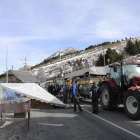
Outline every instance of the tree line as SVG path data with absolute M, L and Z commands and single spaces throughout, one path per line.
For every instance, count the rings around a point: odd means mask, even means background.
M 110 64 L 115 62 L 119 62 L 123 60 L 124 59 L 126 54 L 130 56 L 131 56 L 135 55 L 140 54 L 140 41 L 137 41 L 137 40 L 133 43 L 131 39 L 130 38 L 127 42 L 126 47 L 125 47 L 123 52 L 122 53 L 118 53 L 115 49 L 112 49 L 108 48 L 105 55 L 105 63 L 108 64 L 107 59 L 110 59 L 110 63 L 109 61 Z M 104 58 L 102 57 L 104 57 L 101 53 L 99 56 L 98 62 L 97 60 L 96 66 L 103 66 L 104 64 L 104 60 L 103 62 Z
M 125 48 L 126 53 L 130 55 L 136 55 L 140 53 L 140 41 L 138 41 L 136 40 L 134 44 L 131 40 L 128 40 L 127 44 Z
M 108 58 L 110 61 L 109 63 L 112 63 L 121 61 L 123 58 L 123 54 L 119 54 L 115 49 L 112 49 L 108 48 L 105 55 L 105 64 L 108 64 L 108 60 L 107 62 Z M 104 66 L 104 58 L 103 54 L 100 54 L 99 57 L 98 61 L 96 62 L 96 66 Z

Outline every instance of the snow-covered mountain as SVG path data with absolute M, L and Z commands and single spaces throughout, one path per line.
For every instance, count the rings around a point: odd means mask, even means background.
M 62 59 L 60 63 L 60 59 L 59 59 L 53 62 L 37 68 L 35 68 L 32 70 L 31 71 L 32 74 L 36 76 L 39 73 L 40 69 L 43 70 L 45 75 L 46 79 L 50 79 L 56 77 L 60 74 L 60 68 L 61 68 L 63 73 L 68 73 L 73 71 L 73 67 L 74 63 L 78 60 L 81 60 L 81 63 L 84 68 L 85 66 L 85 62 L 84 60 L 86 59 L 89 65 L 89 66 L 94 65 L 97 60 L 98 60 L 99 56 L 99 54 L 103 54 L 103 52 L 105 53 L 108 48 L 114 49 L 119 53 L 120 53 L 125 49 L 123 48 L 127 46 L 126 45 L 128 40 L 124 40 L 117 43 L 111 44 L 104 46 L 103 46 L 93 49 L 82 51 L 81 51 L 77 54 L 73 54 L 69 55 Z M 68 53 L 67 50 L 70 51 L 77 51 L 77 50 L 72 48 L 68 48 L 61 51 L 55 53 L 55 54 L 50 57 L 53 57 L 58 56 L 60 53 L 61 52 L 64 54 Z M 140 60 L 140 55 L 138 55 L 136 56 L 127 58 L 126 60 L 130 60 L 135 58 L 135 61 L 137 58 L 139 62 Z M 138 38 L 133 38 L 131 39 L 134 43 L 136 40 L 140 40 L 140 37 L 136 37 Z M 78 69 L 78 65 L 76 62 L 76 66 Z
M 59 56 L 60 54 L 61 56 L 71 53 L 73 53 L 78 51 L 80 51 L 71 47 L 70 47 L 66 49 L 64 49 L 55 53 L 49 57 L 46 59 L 48 59 Z

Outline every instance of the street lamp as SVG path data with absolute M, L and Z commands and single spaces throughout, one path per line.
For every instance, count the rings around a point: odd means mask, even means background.
M 63 69 L 61 67 L 61 62 L 62 64 L 61 59 L 61 54 L 62 52 L 59 53 L 60 57 L 60 68 L 62 71 L 61 77 L 62 76 L 63 77 L 64 76 L 63 71 Z
M 134 61 L 136 60 L 132 60 L 132 63 L 136 62 Z
M 109 66 L 110 59 L 107 59 L 108 64 Z

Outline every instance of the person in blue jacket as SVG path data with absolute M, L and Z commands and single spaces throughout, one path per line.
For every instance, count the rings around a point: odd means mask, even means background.
M 81 97 L 79 93 L 78 92 L 78 87 L 79 81 L 77 79 L 74 84 L 73 82 L 73 88 L 74 102 L 74 112 L 78 113 L 78 111 L 76 111 L 76 105 L 78 105 L 78 107 L 80 111 L 81 112 L 85 110 L 83 109 L 82 109 L 79 102 L 79 98 L 77 97 Z

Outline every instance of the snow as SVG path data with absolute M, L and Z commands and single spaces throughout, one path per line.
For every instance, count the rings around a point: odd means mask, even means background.
M 42 68 L 44 70 L 46 78 L 50 78 L 55 77 L 59 74 L 60 74 L 60 66 L 62 69 L 64 74 L 64 72 L 71 72 L 73 67 L 73 65 L 72 67 L 73 61 L 80 60 L 80 59 L 84 60 L 86 58 L 88 61 L 89 65 L 93 65 L 93 61 L 94 61 L 98 60 L 99 56 L 99 54 L 103 54 L 103 46 L 100 46 L 100 47 L 86 51 L 80 52 L 80 54 L 73 56 L 75 55 L 71 56 L 68 56 L 61 60 L 61 63 L 59 59 L 58 61 L 54 63 L 46 64 L 46 66 L 43 66 L 38 68 L 34 68 L 31 72 L 33 75 L 37 75 L 38 73 L 39 68 Z M 127 46 L 126 45 L 127 41 L 121 41 L 119 45 L 114 46 L 112 45 L 111 49 L 115 49 L 118 53 L 120 53 L 125 49 L 123 48 Z M 50 58 L 60 55 L 60 51 L 62 56 L 63 55 L 72 51 L 79 51 L 75 49 L 70 47 L 70 48 L 62 50 L 57 52 L 51 56 L 48 58 Z M 133 59 L 137 59 L 138 63 L 140 60 L 139 61 L 140 57 L 140 54 L 137 55 L 123 60 L 126 61 L 124 62 L 129 61 Z M 107 49 L 104 49 L 104 53 L 106 53 Z M 71 65 L 69 64 L 68 63 L 69 60 L 71 63 Z M 140 40 L 140 37 L 138 37 L 137 40 Z M 132 39 L 132 41 L 136 40 L 136 38 L 134 39 Z M 84 64 L 84 62 L 81 63 Z
M 70 47 L 66 49 L 64 49 L 55 53 L 51 56 L 46 59 L 48 59 L 59 56 L 60 54 L 62 56 L 66 54 L 67 53 L 72 53 L 80 50 L 77 50 L 71 47 Z

